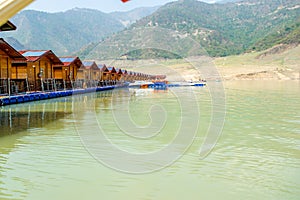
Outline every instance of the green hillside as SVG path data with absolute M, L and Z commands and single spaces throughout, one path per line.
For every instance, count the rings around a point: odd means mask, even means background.
M 121 22 L 124 26 L 128 26 L 132 24 L 138 20 L 142 18 L 150 15 L 156 11 L 160 6 L 156 6 L 154 7 L 145 7 L 137 8 L 126 12 L 114 12 L 110 13 L 110 17 L 111 16 L 115 19 L 116 19 Z
M 251 49 L 254 50 L 259 51 L 267 49 L 279 44 L 296 44 L 296 45 L 300 44 L 300 17 L 298 20 L 292 23 L 286 24 L 282 27 L 281 27 L 276 31 L 259 40 L 255 43 Z
M 160 8 L 153 14 L 138 21 L 125 31 L 116 34 L 94 47 L 92 52 L 84 54 L 91 58 L 100 58 L 115 57 L 124 52 L 131 51 L 136 47 L 140 47 L 134 45 L 138 35 L 132 37 L 127 32 L 133 32 L 130 34 L 135 34 L 135 30 L 139 30 L 147 28 L 162 28 L 174 31 L 181 34 L 178 40 L 183 38 L 188 37 L 198 42 L 207 52 L 211 56 L 224 56 L 240 54 L 248 51 L 254 47 L 260 40 L 262 44 L 265 37 L 273 34 L 286 25 L 294 23 L 300 15 L 300 0 L 245 0 L 241 2 L 220 4 L 209 4 L 193 0 L 184 0 L 166 4 Z M 181 56 L 188 56 L 192 49 L 189 49 L 194 45 L 186 44 L 181 44 L 186 47 L 175 53 Z M 145 57 L 145 53 L 139 53 L 135 52 L 134 55 Z M 148 44 L 153 43 L 153 39 L 149 38 Z M 296 32 L 291 34 L 290 37 L 297 36 Z M 261 45 L 265 47 L 259 49 L 268 48 L 268 45 Z M 101 52 L 105 48 L 105 53 Z M 108 45 L 109 42 L 114 45 Z
M 85 9 L 74 9 L 64 12 L 50 13 L 28 10 L 23 11 L 10 20 L 17 26 L 17 31 L 6 33 L 1 33 L 1 37 L 12 37 L 16 39 L 26 47 L 32 49 L 52 49 L 56 53 L 60 55 L 68 55 L 78 50 L 92 42 L 101 40 L 115 32 L 122 30 L 124 27 L 119 21 L 113 18 L 108 14 L 103 13 L 97 10 Z

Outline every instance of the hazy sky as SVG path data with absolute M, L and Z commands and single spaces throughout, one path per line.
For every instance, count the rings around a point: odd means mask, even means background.
M 121 0 L 35 0 L 31 5 L 26 8 L 27 9 L 31 9 L 50 12 L 56 12 L 63 11 L 71 9 L 75 7 L 84 8 L 91 8 L 100 10 L 104 12 L 120 11 L 124 11 L 133 9 L 137 7 L 147 7 L 151 6 L 162 5 L 168 2 L 176 1 L 174 0 L 132 0 L 126 3 L 122 3 Z M 201 1 L 208 2 L 214 2 L 218 0 L 203 0 Z

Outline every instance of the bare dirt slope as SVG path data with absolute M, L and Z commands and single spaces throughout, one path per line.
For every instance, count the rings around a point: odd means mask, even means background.
M 113 66 L 139 72 L 153 74 L 167 74 L 168 80 L 175 81 L 197 81 L 203 79 L 217 79 L 220 77 L 211 77 L 207 74 L 204 76 L 202 72 L 203 66 L 214 67 L 219 73 L 221 79 L 226 80 L 300 80 L 300 46 L 293 45 L 287 46 L 279 45 L 262 52 L 253 52 L 241 55 L 216 58 L 203 57 L 174 60 L 153 59 L 145 60 L 118 60 L 96 61 L 99 63 L 104 63 Z

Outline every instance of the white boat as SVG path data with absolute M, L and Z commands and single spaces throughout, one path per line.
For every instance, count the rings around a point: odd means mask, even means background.
M 136 81 L 132 83 L 129 83 L 129 87 L 138 88 L 139 88 L 144 85 L 153 85 L 153 82 L 147 81 Z

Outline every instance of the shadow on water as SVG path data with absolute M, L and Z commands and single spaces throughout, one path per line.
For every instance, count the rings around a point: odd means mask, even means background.
M 26 104 L 18 105 L 14 105 L 10 106 L 0 109 L 0 129 L 1 127 L 0 137 L 6 135 L 15 134 L 33 128 L 41 128 L 45 126 L 45 125 L 54 121 L 65 117 L 71 113 L 70 109 L 68 107 L 66 99 L 64 99 L 59 102 L 38 102 Z
M 33 193 L 34 195 L 44 188 L 51 187 L 52 180 L 58 179 L 64 181 L 66 176 L 61 174 L 66 174 L 70 171 L 63 169 L 74 169 L 70 163 L 76 163 L 85 159 L 89 162 L 90 157 L 83 148 L 75 129 L 75 123 L 79 123 L 77 119 L 83 118 L 88 114 L 89 108 L 93 112 L 98 109 L 104 112 L 108 112 L 112 103 L 118 103 L 127 100 L 128 90 L 123 90 L 106 91 L 72 96 L 33 102 L 15 105 L 0 107 L 0 199 L 25 199 Z M 81 109 L 77 114 L 78 118 L 74 118 L 74 113 L 77 109 Z M 85 125 L 88 131 L 88 125 Z
M 109 107 L 111 100 L 114 91 L 104 91 L 97 93 L 91 93 L 61 98 L 39 101 L 21 104 L 0 107 L 0 138 L 7 135 L 16 134 L 28 130 L 38 128 L 42 128 L 48 124 L 56 121 L 60 119 L 63 119 L 72 114 L 76 107 L 84 105 L 92 100 L 97 99 L 97 107 L 99 106 L 105 108 Z M 128 93 L 128 90 L 122 90 L 121 94 L 122 93 Z M 120 93 L 120 89 L 117 93 Z

